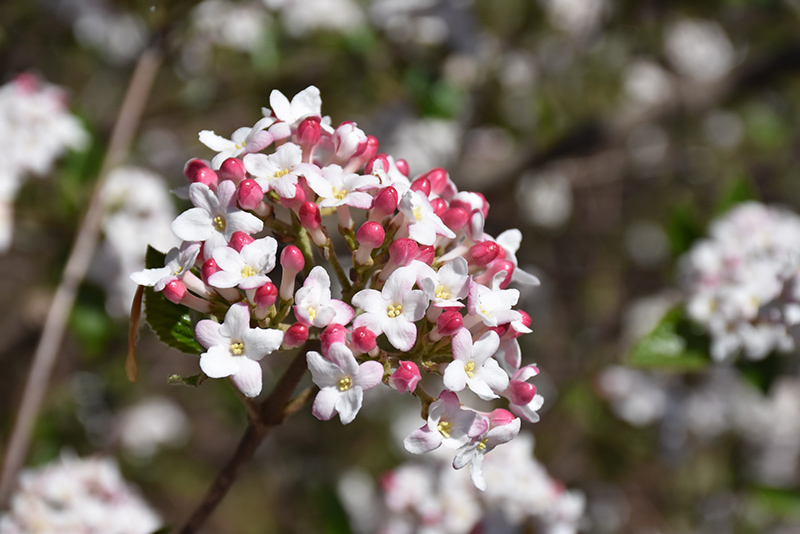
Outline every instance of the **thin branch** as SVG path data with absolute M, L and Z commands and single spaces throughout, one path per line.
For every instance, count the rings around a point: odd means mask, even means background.
M 160 50 L 151 47 L 141 55 L 134 70 L 109 142 L 96 185 L 84 219 L 80 227 L 64 271 L 63 277 L 55 293 L 33 360 L 13 430 L 6 450 L 0 483 L 0 507 L 6 503 L 16 480 L 16 475 L 24 461 L 28 449 L 31 431 L 45 394 L 58 351 L 61 346 L 66 324 L 74 304 L 78 289 L 87 272 L 97 244 L 104 208 L 102 200 L 102 191 L 107 173 L 124 160 L 138 126 L 161 60 Z

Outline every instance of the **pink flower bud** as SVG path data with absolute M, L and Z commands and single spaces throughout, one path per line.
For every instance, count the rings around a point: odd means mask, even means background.
M 187 294 L 186 286 L 181 281 L 176 279 L 171 281 L 164 287 L 163 292 L 164 296 L 170 301 L 176 304 L 180 304 L 181 302 Z
M 278 292 L 276 286 L 270 282 L 268 282 L 256 289 L 253 299 L 255 305 L 260 308 L 268 308 L 276 303 Z
M 414 240 L 407 238 L 400 238 L 393 242 L 389 249 L 390 259 L 398 266 L 405 266 L 410 264 L 416 258 L 419 253 L 419 245 Z
M 308 327 L 300 323 L 295 323 L 287 329 L 284 335 L 283 346 L 289 348 L 298 347 L 307 341 L 309 334 Z
M 499 408 L 492 411 L 489 416 L 490 427 L 497 427 L 506 425 L 511 423 L 517 418 L 512 413 L 507 410 Z
M 208 167 L 204 167 L 197 170 L 194 175 L 194 183 L 202 183 L 206 185 L 211 189 L 215 189 L 219 181 L 217 173 Z
M 221 269 L 212 257 L 204 262 L 201 268 L 201 277 L 203 282 L 207 285 L 209 285 L 208 278 L 213 274 L 221 270 Z
M 381 217 L 393 213 L 397 207 L 399 200 L 399 196 L 397 190 L 393 187 L 389 186 L 381 190 L 376 196 L 373 202 L 372 209 Z
M 199 169 L 204 168 L 208 168 L 208 164 L 204 161 L 196 158 L 188 160 L 185 166 L 183 171 L 184 175 L 189 182 L 195 182 L 195 175 Z
M 435 258 L 435 247 L 431 245 L 427 246 L 420 246 L 418 255 L 415 259 L 424 263 L 430 266 L 433 262 Z
M 530 328 L 532 323 L 532 320 L 529 314 L 522 310 L 516 310 L 522 317 L 521 322 L 525 327 Z M 517 338 L 524 334 L 512 328 L 509 330 L 512 334 L 512 338 Z
M 445 200 L 441 198 L 435 198 L 430 201 L 434 212 L 436 215 L 441 217 L 444 212 L 449 208 Z
M 294 272 L 295 274 L 303 270 L 305 266 L 305 259 L 299 248 L 293 245 L 289 245 L 283 249 L 280 259 L 280 263 L 284 270 Z
M 426 178 L 422 177 L 417 179 L 411 184 L 410 189 L 422 193 L 426 198 L 430 195 L 431 189 L 431 184 Z
M 242 247 L 251 243 L 254 241 L 253 237 L 246 233 L 241 231 L 237 231 L 232 234 L 229 246 L 238 252 L 241 252 Z
M 513 272 L 515 268 L 514 264 L 508 260 L 500 259 L 494 259 L 487 267 L 487 271 L 476 278 L 476 281 L 487 286 L 490 285 L 493 278 L 498 272 L 505 271 L 506 275 L 500 285 L 501 289 L 505 289 L 511 283 Z M 501 252 L 503 250 L 501 246 L 500 248 Z
M 474 194 L 478 196 L 481 200 L 482 201 L 482 205 L 480 209 L 485 218 L 488 217 L 489 206 L 488 202 L 483 194 L 479 192 L 475 192 Z
M 321 224 L 321 216 L 319 208 L 314 202 L 306 201 L 300 206 L 298 215 L 301 223 L 306 229 L 317 229 Z
M 448 310 L 439 315 L 436 322 L 439 334 L 443 336 L 451 336 L 460 330 L 463 326 L 463 318 L 459 312 L 454 310 Z
M 246 176 L 246 172 L 243 161 L 237 158 L 232 157 L 226 159 L 221 165 L 218 174 L 220 180 L 230 180 L 239 185 Z
M 299 144 L 305 147 L 312 147 L 318 145 L 320 138 L 320 125 L 321 121 L 320 117 L 314 116 L 309 116 L 301 121 L 297 129 L 297 135 Z
M 378 152 L 379 148 L 379 143 L 378 139 L 374 136 L 368 134 L 366 145 L 363 151 L 359 156 L 360 159 L 365 160 L 369 160 L 375 156 Z
M 429 181 L 431 186 L 431 191 L 435 194 L 440 195 L 445 189 L 448 183 L 448 176 L 447 171 L 442 168 L 435 168 L 424 175 Z
M 372 249 L 380 247 L 383 243 L 385 236 L 385 230 L 379 223 L 372 221 L 366 221 L 359 229 L 356 234 L 356 238 L 359 244 L 366 246 Z
M 465 226 L 469 220 L 470 214 L 467 210 L 459 207 L 453 207 L 451 203 L 451 207 L 445 211 L 440 216 L 441 220 L 448 228 L 454 232 L 457 232 Z
M 490 328 L 488 329 L 493 331 L 497 334 L 499 338 L 503 338 L 506 335 L 510 328 L 510 323 L 505 324 L 492 327 L 488 327 Z
M 365 326 L 361 326 L 353 330 L 351 337 L 353 346 L 356 350 L 362 353 L 369 353 L 377 347 L 376 334 Z
M 320 335 L 320 338 L 322 350 L 322 354 L 326 357 L 328 356 L 328 350 L 333 343 L 346 343 L 348 331 L 344 325 L 334 323 L 327 326 Z
M 524 406 L 530 403 L 536 394 L 536 388 L 533 384 L 512 379 L 509 383 L 508 389 L 506 390 L 506 394 L 513 405 L 514 404 Z
M 365 168 L 365 172 L 368 174 L 372 174 L 376 167 L 376 165 L 385 172 L 388 172 L 389 168 L 390 168 L 387 155 L 385 154 L 379 154 L 369 160 Z
M 399 172 L 404 175 L 404 176 L 409 177 L 409 173 L 410 171 L 409 166 L 406 160 L 402 159 L 399 159 L 395 161 L 395 165 Z
M 253 210 L 262 202 L 264 195 L 262 188 L 254 179 L 245 179 L 240 184 L 237 193 L 238 202 L 240 207 L 245 210 Z
M 417 384 L 421 380 L 421 375 L 418 367 L 415 363 L 408 361 L 400 361 L 398 367 L 388 380 L 389 385 L 400 393 L 410 392 L 414 392 Z
M 470 264 L 481 266 L 487 265 L 497 257 L 500 247 L 494 241 L 483 241 L 472 246 L 466 256 L 466 258 Z
M 292 198 L 288 198 L 280 197 L 280 201 L 281 205 L 288 209 L 294 210 L 299 208 L 301 205 L 307 201 L 308 196 L 305 190 L 299 182 L 295 186 L 295 196 Z

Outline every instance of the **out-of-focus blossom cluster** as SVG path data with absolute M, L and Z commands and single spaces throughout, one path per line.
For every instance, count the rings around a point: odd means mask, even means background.
M 743 350 L 746 358 L 761 359 L 773 351 L 789 352 L 795 349 L 795 342 L 790 331 L 800 320 L 800 216 L 778 208 L 751 202 L 740 205 L 711 224 L 708 238 L 697 243 L 683 259 L 682 272 L 689 316 L 707 327 L 711 338 L 711 354 L 715 361 L 729 360 Z
M 426 463 L 416 462 L 404 464 L 383 476 L 381 482 L 385 513 L 381 513 L 381 524 L 377 531 L 387 534 L 425 533 L 430 534 L 465 534 L 471 532 L 521 532 L 527 526 L 536 525 L 537 532 L 565 534 L 577 532 L 584 514 L 585 500 L 582 493 L 565 489 L 562 483 L 552 478 L 541 464 L 532 456 L 533 438 L 529 433 L 521 433 L 515 441 L 504 448 L 503 453 L 487 457 L 483 467 L 488 489 L 483 492 L 476 491 L 464 472 L 449 470 L 447 458 L 440 455 Z
M 123 479 L 115 462 L 106 458 L 95 458 L 81 459 L 64 454 L 58 461 L 42 467 L 23 471 L 20 476 L 19 487 L 12 497 L 10 511 L 0 518 L 0 534 L 28 534 L 46 532 L 56 532 L 82 534 L 150 534 L 161 526 L 161 519 L 142 499 L 136 490 Z
M 179 405 L 167 398 L 161 397 L 151 397 L 140 402 L 124 411 L 119 418 L 116 430 L 119 441 L 124 451 L 137 458 L 145 460 L 153 456 L 157 450 L 163 447 L 173 447 L 181 445 L 187 440 L 189 432 L 189 422 L 187 416 Z
M 130 312 L 130 305 L 137 286 L 130 280 L 129 273 L 144 267 L 146 246 L 150 244 L 159 249 L 167 249 L 179 243 L 170 230 L 170 224 L 176 214 L 164 178 L 150 171 L 136 167 L 121 167 L 111 172 L 106 179 L 102 193 L 105 209 L 102 228 L 105 237 L 90 270 L 90 277 L 102 284 L 106 291 L 107 299 L 106 308 L 113 316 L 123 316 Z
M 208 315 L 196 324 L 195 337 L 206 350 L 200 357 L 200 369 L 211 378 L 229 377 L 247 397 L 256 397 L 262 390 L 262 371 L 259 360 L 276 351 L 301 347 L 308 340 L 319 340 L 319 351 L 304 349 L 313 380 L 320 389 L 311 411 L 325 421 L 338 414 L 343 424 L 353 421 L 362 406 L 364 392 L 382 382 L 400 393 L 412 392 L 421 402 L 427 423 L 404 440 L 410 452 L 423 453 L 442 447 L 453 450 L 455 468 L 469 466 L 475 485 L 484 488 L 481 466 L 485 454 L 516 437 L 522 419 L 535 423 L 543 400 L 529 380 L 539 373 L 535 365 L 523 365 L 518 337 L 530 331 L 530 316 L 515 308 L 520 291 L 507 287 L 513 282 L 538 286 L 538 280 L 518 267 L 515 255 L 523 235 L 511 229 L 494 238 L 483 230 L 490 206 L 481 194 L 459 190 L 442 167 L 413 175 L 407 161 L 379 152 L 379 141 L 348 121 L 334 128 L 328 117 L 322 117 L 320 92 L 312 85 L 290 100 L 276 90 L 254 126 L 237 129 L 228 140 L 212 131 L 200 132 L 200 141 L 217 153 L 210 162 L 194 159 L 187 162 L 188 196 L 194 207 L 178 216 L 170 226 L 182 243 L 168 252 L 163 265 L 133 273 L 133 281 L 163 293 L 168 300 Z M 483 412 L 464 406 L 461 396 L 489 401 L 505 397 L 509 408 Z M 417 385 L 423 373 L 440 376 L 444 389 L 436 399 Z M 340 260 L 335 247 L 347 247 L 348 259 Z M 320 259 L 327 263 L 339 284 L 338 289 Z M 302 287 L 295 288 L 296 276 L 302 272 Z M 282 269 L 279 278 L 272 273 L 279 262 Z M 265 228 L 275 236 L 263 236 Z
M 89 137 L 78 119 L 69 113 L 66 107 L 66 96 L 60 88 L 47 84 L 30 74 L 22 74 L 0 88 L 0 150 L 4 163 L 0 176 L 0 252 L 7 250 L 11 245 L 13 229 L 13 203 L 20 187 L 28 176 L 44 176 L 51 171 L 54 161 L 69 149 L 81 149 L 88 143 Z
M 664 428 L 665 450 L 681 450 L 686 448 L 688 433 L 701 440 L 712 440 L 730 432 L 738 434 L 747 446 L 746 461 L 750 477 L 762 483 L 777 486 L 792 486 L 800 480 L 800 427 L 796 414 L 800 413 L 800 381 L 794 377 L 779 377 L 771 387 L 767 395 L 763 395 L 741 377 L 733 368 L 714 368 L 690 386 L 676 376 L 667 376 L 613 365 L 599 375 L 598 385 L 601 392 L 610 402 L 613 411 L 618 417 L 635 426 L 645 426 L 660 422 Z

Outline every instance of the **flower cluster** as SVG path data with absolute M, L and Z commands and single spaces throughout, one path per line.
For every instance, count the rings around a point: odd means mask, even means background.
M 710 238 L 698 242 L 682 261 L 684 288 L 687 294 L 687 310 L 690 317 L 706 326 L 712 339 L 711 354 L 715 361 L 730 359 L 743 349 L 749 359 L 761 359 L 774 350 L 786 352 L 794 350 L 795 344 L 789 330 L 800 321 L 800 218 L 789 212 L 752 202 L 740 205 L 713 223 L 710 228 Z
M 88 136 L 79 121 L 66 110 L 64 93 L 60 88 L 42 82 L 31 74 L 22 74 L 0 88 L 0 151 L 4 164 L 0 176 L 0 251 L 7 250 L 11 243 L 12 227 L 12 206 L 18 190 L 28 175 L 43 176 L 50 172 L 54 161 L 68 149 L 80 149 L 88 143 Z
M 489 206 L 482 194 L 458 190 L 445 170 L 438 168 L 412 177 L 406 161 L 379 152 L 378 141 L 349 121 L 332 128 L 330 118 L 322 116 L 319 90 L 312 85 L 290 100 L 276 90 L 270 95 L 270 106 L 254 126 L 237 129 L 229 140 L 211 131 L 200 132 L 199 140 L 218 154 L 209 162 L 195 159 L 186 163 L 187 195 L 194 207 L 175 218 L 171 228 L 182 244 L 168 252 L 164 266 L 133 273 L 132 280 L 162 292 L 168 300 L 211 315 L 196 324 L 196 340 L 207 349 L 200 357 L 200 368 L 209 378 L 229 377 L 247 397 L 256 397 L 262 390 L 261 359 L 273 352 L 303 346 L 313 381 L 320 389 L 311 412 L 324 421 L 338 415 L 343 424 L 353 421 L 363 404 L 363 392 L 382 382 L 401 393 L 411 392 L 420 399 L 428 422 L 404 441 L 407 449 L 418 454 L 444 446 L 455 451 L 455 467 L 472 466 L 473 480 L 482 488 L 481 465 L 484 454 L 518 434 L 521 418 L 535 423 L 542 400 L 529 380 L 539 372 L 534 365 L 522 365 L 518 336 L 529 332 L 530 316 L 515 309 L 520 291 L 507 287 L 513 282 L 538 285 L 536 277 L 519 269 L 515 255 L 522 239 L 519 230 L 509 230 L 494 238 L 483 230 Z M 485 401 L 506 397 L 510 408 L 483 413 L 462 405 L 459 395 L 468 390 Z M 437 400 L 418 385 L 423 373 L 441 376 L 444 388 Z M 333 242 L 349 248 L 353 267 L 345 269 Z M 325 220 L 334 216 L 340 236 L 330 235 Z M 319 258 L 328 263 L 340 287 L 335 286 Z M 319 341 L 317 350 L 309 350 L 308 340 Z M 296 276 L 303 273 L 302 286 L 295 288 Z M 280 279 L 272 272 L 280 263 Z
M 161 520 L 122 477 L 117 466 L 112 460 L 99 458 L 83 459 L 63 455 L 58 461 L 40 468 L 23 471 L 20 477 L 19 488 L 12 498 L 10 512 L 0 518 L 0 534 L 19 534 L 35 532 L 56 532 L 90 534 L 110 533 L 119 534 L 150 534 L 161 526 Z
M 440 461 L 433 470 L 430 464 L 407 463 L 383 476 L 381 482 L 386 513 L 381 515 L 382 525 L 378 531 L 388 534 L 402 534 L 414 532 L 431 532 L 453 534 L 476 532 L 516 532 L 520 526 L 533 522 L 537 527 L 536 532 L 559 533 L 565 534 L 577 532 L 584 514 L 585 500 L 583 493 L 565 490 L 563 484 L 551 477 L 544 468 L 531 454 L 533 440 L 530 434 L 522 433 L 517 440 L 504 449 L 503 454 L 491 456 L 485 463 L 485 476 L 489 483 L 485 492 L 477 492 L 463 473 L 446 469 L 446 460 Z

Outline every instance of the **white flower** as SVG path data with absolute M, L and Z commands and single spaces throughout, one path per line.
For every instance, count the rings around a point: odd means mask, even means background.
M 518 266 L 518 262 L 515 254 L 520 247 L 522 238 L 521 232 L 517 229 L 509 229 L 498 235 L 494 241 L 505 250 L 505 259 L 511 262 L 516 267 L 512 273 L 512 281 L 522 284 L 536 286 L 540 285 L 539 279 L 535 276 L 522 270 Z
M 153 287 L 155 291 L 162 291 L 171 281 L 182 278 L 192 267 L 200 250 L 200 246 L 198 243 L 184 242 L 180 248 L 172 248 L 167 254 L 165 258 L 165 266 L 161 268 L 147 269 L 130 274 L 130 278 L 137 284 L 140 285 Z
M 228 158 L 261 151 L 273 142 L 272 134 L 264 130 L 274 122 L 273 117 L 263 117 L 252 128 L 242 127 L 233 132 L 230 141 L 208 130 L 204 130 L 199 133 L 199 140 L 208 147 L 218 153 L 212 160 L 212 169 L 219 169 L 222 163 Z
M 283 341 L 283 331 L 271 329 L 250 328 L 250 312 L 247 303 L 237 303 L 232 305 L 226 314 L 224 322 L 220 324 L 210 320 L 202 320 L 197 324 L 195 332 L 197 340 L 209 350 L 200 356 L 200 366 L 204 373 L 212 378 L 221 378 L 231 376 L 235 385 L 248 397 L 256 397 L 262 390 L 262 372 L 258 360 L 278 349 Z
M 342 301 L 331 298 L 330 277 L 323 266 L 315 266 L 311 271 L 300 289 L 296 292 L 294 302 L 295 315 L 299 321 L 307 325 L 323 328 L 332 323 L 346 325 L 353 319 L 354 311 L 351 307 Z
M 283 139 L 290 136 L 292 132 L 292 127 L 296 127 L 299 122 L 308 117 L 321 117 L 321 98 L 319 89 L 314 86 L 310 86 L 293 97 L 291 102 L 279 90 L 273 90 L 270 95 L 271 112 L 280 122 L 274 124 L 269 130 L 277 140 Z
M 499 335 L 493 331 L 487 332 L 473 344 L 470 332 L 465 328 L 458 331 L 452 338 L 452 346 L 454 361 L 450 362 L 445 369 L 443 379 L 445 387 L 452 391 L 461 391 L 466 385 L 476 394 L 484 400 L 490 400 L 499 396 L 494 392 L 503 392 L 508 386 L 509 381 L 508 376 L 491 356 L 495 354 L 499 345 Z
M 488 419 L 474 411 L 462 408 L 456 394 L 445 390 L 440 394 L 439 399 L 431 404 L 429 411 L 427 424 L 415 431 L 404 440 L 404 448 L 414 454 L 422 454 L 436 449 L 443 445 L 448 448 L 456 450 L 464 446 L 474 438 L 486 432 L 489 427 Z
M 362 405 L 363 399 L 363 391 L 370 389 L 381 382 L 384 370 L 382 364 L 376 361 L 366 361 L 359 366 L 351 351 L 342 343 L 333 343 L 330 347 L 328 353 L 330 361 L 317 352 L 311 351 L 306 355 L 313 382 L 321 389 L 314 401 L 312 412 L 319 420 L 330 420 L 337 412 L 343 425 L 353 421 Z
M 242 289 L 256 289 L 271 280 L 265 275 L 273 270 L 275 265 L 277 242 L 274 238 L 268 236 L 254 241 L 242 247 L 240 253 L 229 247 L 221 247 L 214 249 L 211 255 L 221 270 L 212 274 L 208 279 L 210 285 L 220 288 L 229 288 L 237 286 Z
M 461 469 L 469 463 L 471 478 L 475 486 L 482 491 L 486 491 L 486 483 L 483 476 L 483 459 L 486 454 L 501 444 L 508 443 L 518 435 L 521 423 L 520 418 L 515 418 L 510 422 L 496 426 L 491 424 L 492 420 L 490 417 L 490 428 L 486 433 L 476 438 L 470 443 L 459 450 L 454 459 L 453 464 L 454 469 Z
M 369 289 L 361 290 L 353 296 L 352 304 L 367 312 L 355 318 L 354 327 L 364 326 L 379 335 L 385 333 L 390 343 L 398 350 L 406 352 L 414 346 L 417 335 L 416 322 L 424 316 L 429 301 L 424 292 L 420 290 L 412 290 L 416 280 L 416 270 L 410 266 L 398 268 L 390 275 L 381 291 Z
M 519 300 L 519 291 L 515 289 L 498 289 L 507 272 L 501 271 L 493 277 L 491 289 L 471 280 L 468 305 L 469 315 L 478 315 L 485 325 L 492 327 L 521 320 L 521 314 L 511 309 Z
M 363 190 L 378 187 L 381 181 L 374 175 L 361 175 L 353 173 L 345 173 L 340 166 L 333 164 L 320 169 L 314 165 L 308 164 L 302 164 L 303 173 L 309 186 L 322 200 L 319 204 L 320 208 L 348 205 L 355 208 L 370 209 L 374 198 L 368 193 L 363 192 Z
M 263 227 L 263 222 L 253 215 L 238 209 L 235 204 L 236 186 L 231 180 L 223 180 L 219 185 L 215 194 L 207 185 L 200 183 L 192 183 L 189 188 L 189 197 L 195 207 L 179 215 L 172 223 L 172 231 L 179 238 L 185 241 L 206 241 L 204 252 L 207 259 L 214 249 L 221 246 L 226 246 L 234 232 L 239 231 L 250 234 L 261 231 Z
M 418 268 L 417 274 L 420 285 L 434 306 L 442 308 L 465 306 L 459 300 L 466 298 L 469 292 L 469 268 L 468 263 L 464 257 L 458 256 L 435 271 L 424 263 L 415 260 L 412 264 Z
M 294 167 L 302 162 L 302 149 L 296 144 L 288 142 L 280 146 L 272 155 L 258 154 L 248 154 L 243 160 L 247 172 L 254 176 L 256 181 L 265 193 L 274 190 L 281 198 L 295 198 L 298 177 Z
M 456 238 L 455 234 L 448 228 L 434 212 L 429 200 L 420 192 L 409 190 L 403 196 L 398 206 L 399 211 L 404 214 L 409 223 L 408 229 L 410 238 L 423 245 L 435 245 L 437 234 L 450 238 Z

